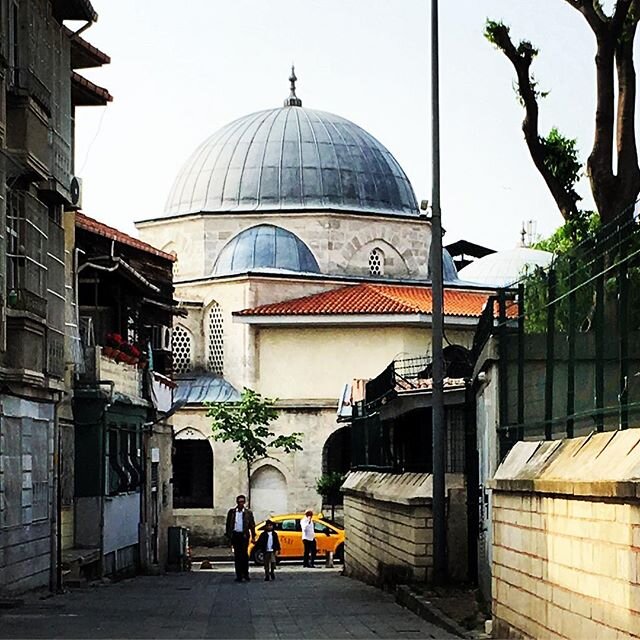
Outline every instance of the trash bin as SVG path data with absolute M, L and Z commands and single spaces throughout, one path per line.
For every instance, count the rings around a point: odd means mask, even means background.
M 189 531 L 187 527 L 173 526 L 168 528 L 168 569 L 176 571 L 189 571 L 191 563 L 189 541 Z

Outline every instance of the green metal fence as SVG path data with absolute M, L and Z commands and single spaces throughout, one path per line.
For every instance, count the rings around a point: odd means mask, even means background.
M 498 291 L 495 301 L 499 321 L 481 321 L 475 347 L 476 356 L 480 353 L 489 332 L 498 336 L 499 374 L 500 435 L 503 454 L 516 440 L 569 438 L 594 432 L 640 427 L 640 221 L 636 212 L 629 210 L 566 253 L 555 256 L 549 268 L 532 270 L 510 289 Z

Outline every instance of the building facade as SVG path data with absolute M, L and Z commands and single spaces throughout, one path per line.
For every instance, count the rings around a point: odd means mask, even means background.
M 57 506 L 59 493 L 57 461 L 64 414 L 58 410 L 64 400 L 68 337 L 73 331 L 66 318 L 68 260 L 65 245 L 64 212 L 77 204 L 79 183 L 73 179 L 73 116 L 75 107 L 87 104 L 105 104 L 110 98 L 108 92 L 82 78 L 74 69 L 95 65 L 78 54 L 80 49 L 93 50 L 62 24 L 67 20 L 82 21 L 88 26 L 98 17 L 88 0 L 3 0 L 0 4 L 0 190 L 0 291 L 0 466 L 0 590 L 18 591 L 54 583 L 60 515 Z M 99 65 L 109 60 L 100 53 Z

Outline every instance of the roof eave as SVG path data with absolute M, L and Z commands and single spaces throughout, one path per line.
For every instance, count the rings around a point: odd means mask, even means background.
M 391 325 L 412 326 L 432 326 L 432 315 L 423 313 L 406 313 L 384 314 L 377 313 L 339 314 L 275 314 L 271 315 L 251 314 L 240 314 L 236 312 L 232 314 L 234 322 L 239 323 L 258 326 L 377 326 Z M 445 325 L 450 328 L 461 328 L 465 329 L 475 327 L 479 318 L 475 316 L 459 316 L 447 315 L 445 319 Z

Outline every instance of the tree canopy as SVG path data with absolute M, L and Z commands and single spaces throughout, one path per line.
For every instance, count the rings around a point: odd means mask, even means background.
M 278 417 L 274 399 L 265 398 L 253 390 L 246 388 L 242 392 L 240 401 L 235 403 L 216 403 L 209 406 L 207 416 L 212 418 L 213 439 L 224 442 L 230 441 L 236 444 L 237 448 L 233 461 L 245 460 L 247 467 L 248 491 L 250 492 L 251 465 L 256 461 L 268 456 L 269 450 L 279 449 L 286 453 L 302 450 L 301 441 L 303 434 L 299 432 L 277 436 L 270 426 Z

